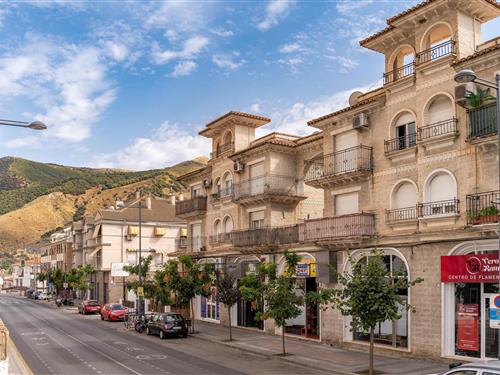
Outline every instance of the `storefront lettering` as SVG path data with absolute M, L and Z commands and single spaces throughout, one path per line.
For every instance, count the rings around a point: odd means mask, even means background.
M 498 282 L 500 265 L 499 263 L 498 254 L 467 254 L 469 255 L 449 256 L 441 256 L 441 282 L 460 282 L 464 283 L 481 282 Z

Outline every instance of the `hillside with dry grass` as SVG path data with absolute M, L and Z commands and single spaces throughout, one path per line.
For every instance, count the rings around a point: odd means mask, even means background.
M 0 182 L 4 181 L 3 190 L 0 189 L 0 199 L 8 199 L 9 194 L 14 195 L 16 191 L 21 191 L 42 185 L 40 181 L 50 179 L 53 186 L 50 192 L 39 196 L 35 196 L 19 208 L 7 212 L 0 215 L 0 251 L 11 251 L 22 247 L 29 243 L 36 241 L 43 235 L 65 225 L 75 219 L 79 219 L 85 215 L 93 215 L 100 208 L 115 204 L 116 200 L 126 200 L 135 194 L 137 190 L 157 196 L 165 196 L 171 194 L 178 194 L 184 187 L 177 180 L 178 176 L 202 167 L 206 165 L 207 158 L 200 158 L 190 161 L 183 162 L 172 167 L 159 170 L 139 172 L 129 172 L 118 170 L 84 169 L 84 174 L 73 175 L 68 179 L 67 168 L 71 168 L 70 173 L 78 168 L 58 166 L 55 171 L 50 168 L 39 171 L 35 174 L 30 171 L 31 167 L 45 164 L 22 160 L 22 165 L 28 166 L 28 173 L 13 173 L 11 169 L 5 168 L 5 157 L 3 165 L 3 174 L 1 170 L 2 165 L 0 161 Z M 86 186 L 82 192 L 78 191 L 74 194 L 64 191 L 64 187 L 68 185 L 69 180 L 72 184 L 91 175 L 87 181 L 94 182 L 94 178 L 99 178 L 103 176 L 107 179 L 108 185 L 99 183 L 94 186 Z M 57 178 L 62 180 L 58 186 Z M 18 188 L 11 189 L 16 183 Z M 10 206 L 5 201 L 4 207 Z M 7 181 L 10 189 L 6 189 Z

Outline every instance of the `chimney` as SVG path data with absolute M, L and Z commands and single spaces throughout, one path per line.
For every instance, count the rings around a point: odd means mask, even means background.
M 149 211 L 150 210 L 152 206 L 151 197 L 152 196 L 148 196 L 146 199 L 146 207 Z

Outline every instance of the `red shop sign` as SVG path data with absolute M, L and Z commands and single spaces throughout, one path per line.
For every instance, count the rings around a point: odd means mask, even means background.
M 458 349 L 462 350 L 479 351 L 478 307 L 478 304 L 457 304 L 458 331 L 457 344 Z
M 485 282 L 494 283 L 499 281 L 499 265 L 498 254 L 467 254 L 469 255 L 451 256 L 441 256 L 441 282 L 464 283 L 474 283 Z

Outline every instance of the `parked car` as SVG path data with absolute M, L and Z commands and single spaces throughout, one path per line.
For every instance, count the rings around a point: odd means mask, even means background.
M 101 311 L 102 306 L 95 300 L 85 300 L 87 301 L 82 301 L 78 306 L 78 313 L 81 314 L 96 313 L 100 313 Z
M 158 334 L 161 340 L 169 336 L 178 336 L 187 337 L 188 333 L 188 330 L 186 322 L 182 315 L 173 313 L 163 313 L 153 316 L 152 320 L 149 320 L 146 326 L 146 331 L 147 335 Z
M 121 320 L 125 320 L 126 316 L 128 312 L 128 309 L 122 305 L 117 303 L 113 303 L 115 304 L 107 304 L 102 308 L 100 312 L 102 320 L 115 321 Z
M 483 361 L 455 366 L 446 372 L 439 374 L 428 374 L 431 375 L 500 375 L 500 360 L 491 360 L 489 361 Z M 451 368 L 454 365 L 450 365 Z

